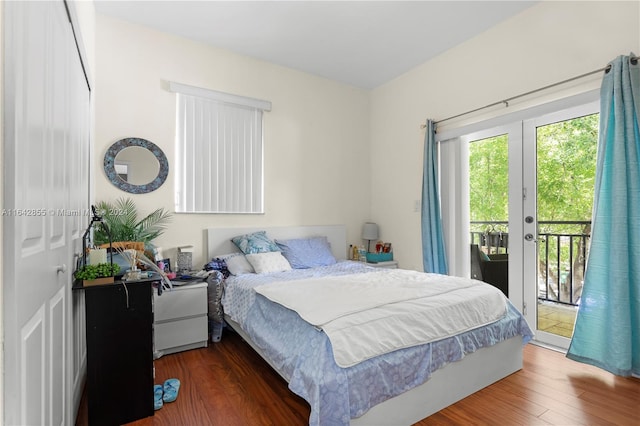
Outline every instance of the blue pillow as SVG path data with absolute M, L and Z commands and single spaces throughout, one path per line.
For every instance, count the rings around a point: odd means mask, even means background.
M 326 237 L 313 237 L 309 238 L 284 240 L 276 240 L 277 245 L 282 251 L 283 256 L 288 260 L 292 268 L 297 269 L 304 269 L 335 264 L 336 260 L 331 251 L 330 245 Z
M 280 248 L 275 243 L 275 242 L 268 238 L 265 230 L 243 235 L 232 238 L 232 242 L 245 254 L 266 253 L 264 252 L 280 251 Z

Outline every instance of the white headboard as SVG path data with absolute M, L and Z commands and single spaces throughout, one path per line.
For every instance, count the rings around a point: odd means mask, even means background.
M 207 228 L 207 260 L 211 259 L 215 256 L 239 251 L 237 247 L 231 242 L 231 238 L 236 236 L 258 231 L 266 231 L 267 235 L 272 239 L 284 239 L 301 238 L 317 236 L 326 236 L 331 245 L 332 253 L 338 260 L 342 260 L 346 259 L 346 227 L 343 225 L 321 225 L 317 226 L 272 227 L 229 228 Z

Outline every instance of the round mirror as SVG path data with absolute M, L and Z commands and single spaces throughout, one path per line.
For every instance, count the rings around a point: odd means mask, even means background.
M 141 194 L 153 191 L 162 185 L 168 176 L 168 161 L 162 150 L 150 141 L 139 138 L 125 138 L 114 143 L 108 150 L 104 158 L 104 170 L 109 180 L 117 187 L 129 193 Z
M 135 185 L 148 185 L 158 176 L 159 170 L 159 163 L 153 153 L 147 149 L 137 146 L 130 146 L 121 150 L 114 159 L 114 165 L 119 178 L 125 182 Z

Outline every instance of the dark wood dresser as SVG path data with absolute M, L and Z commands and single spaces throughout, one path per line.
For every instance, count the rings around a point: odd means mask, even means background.
M 74 290 L 81 290 L 85 292 L 87 355 L 87 391 L 89 425 L 118 425 L 154 415 L 153 377 L 153 291 L 160 283 L 159 279 L 144 279 L 139 281 L 117 282 L 108 284 L 83 287 L 81 282 L 74 284 Z

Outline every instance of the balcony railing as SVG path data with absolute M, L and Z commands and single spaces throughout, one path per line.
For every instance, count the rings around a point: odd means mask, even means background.
M 538 221 L 538 299 L 544 301 L 550 301 L 567 305 L 577 306 L 581 295 L 589 244 L 591 225 L 591 221 Z M 471 221 L 471 243 L 479 245 L 487 254 L 496 253 L 508 253 L 509 244 L 508 221 Z

